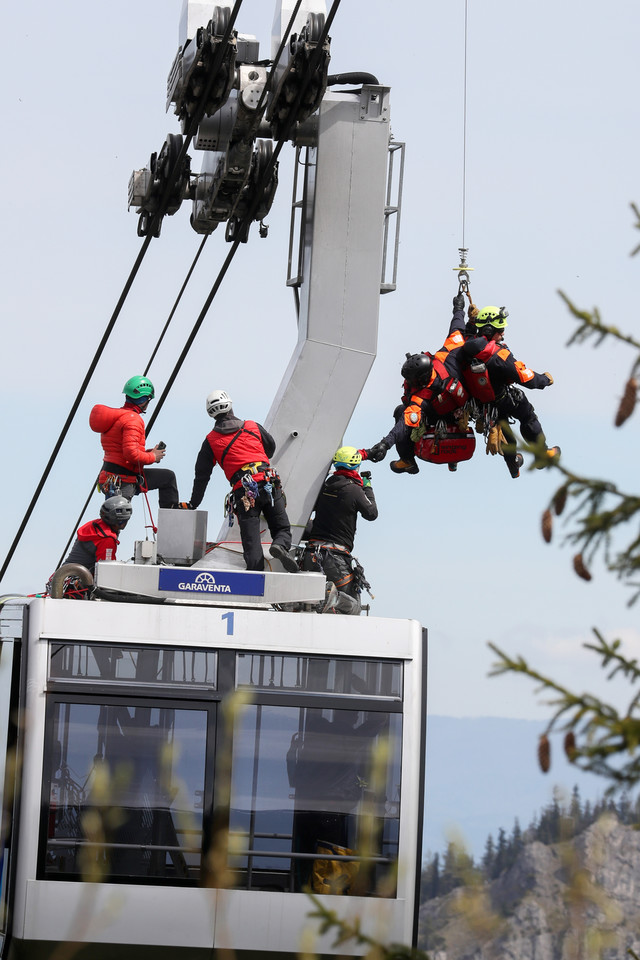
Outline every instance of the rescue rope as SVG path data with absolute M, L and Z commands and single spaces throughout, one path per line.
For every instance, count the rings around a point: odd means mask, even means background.
M 468 0 L 465 0 L 464 15 L 464 40 L 463 71 L 463 139 L 462 162 L 462 245 L 459 249 L 460 262 L 457 268 L 459 285 L 458 292 L 468 297 L 470 306 L 474 306 L 469 289 L 469 271 L 473 269 L 467 265 L 467 257 L 468 249 L 465 244 L 466 224 L 466 165 L 467 143 L 467 75 L 468 45 Z
M 466 214 L 466 152 L 467 130 L 467 61 L 468 39 L 468 0 L 465 0 L 464 25 L 464 58 L 463 81 L 463 166 L 462 189 L 462 248 L 466 253 L 465 240 Z

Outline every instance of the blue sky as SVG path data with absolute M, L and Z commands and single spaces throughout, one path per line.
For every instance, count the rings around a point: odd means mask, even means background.
M 565 463 L 577 472 L 610 478 L 632 492 L 637 471 L 636 421 L 615 432 L 611 423 L 633 357 L 622 345 L 564 348 L 574 326 L 557 292 L 561 288 L 583 309 L 599 305 L 605 320 L 636 333 L 635 292 L 640 264 L 628 256 L 638 240 L 629 203 L 640 198 L 637 173 L 638 4 L 621 0 L 615 11 L 592 0 L 522 6 L 503 0 L 469 1 L 467 142 L 465 234 L 476 302 L 505 304 L 510 311 L 508 341 L 517 357 L 555 377 L 554 387 L 531 395 L 550 442 L 561 444 Z M 2 8 L 5 147 L 0 160 L 4 182 L 1 305 L 3 320 L 2 410 L 4 450 L 0 500 L 2 556 L 8 550 L 139 249 L 135 213 L 126 211 L 128 179 L 179 125 L 164 109 L 166 77 L 177 48 L 181 0 L 115 0 L 106 7 L 70 1 L 56 6 L 39 1 Z M 589 585 L 575 577 L 560 526 L 551 546 L 540 537 L 540 516 L 558 482 L 552 472 L 526 472 L 514 483 L 502 463 L 479 452 L 455 474 L 426 463 L 417 477 L 395 477 L 385 462 L 372 468 L 381 516 L 374 524 L 361 523 L 355 549 L 373 586 L 372 614 L 416 618 L 430 629 L 429 711 L 440 715 L 545 718 L 549 711 L 523 678 L 490 678 L 489 639 L 575 687 L 608 693 L 594 657 L 582 649 L 594 626 L 640 653 L 637 609 L 625 607 L 628 593 L 597 564 Z M 381 299 L 379 354 L 344 442 L 368 446 L 387 432 L 398 396 L 404 352 L 438 348 L 448 327 L 462 232 L 464 0 L 343 2 L 332 29 L 332 72 L 366 70 L 391 87 L 392 133 L 408 144 L 397 292 Z M 209 425 L 202 400 L 214 386 L 229 390 L 239 415 L 264 420 L 295 342 L 295 310 L 285 285 L 293 147 L 281 154 L 280 184 L 266 241 L 254 236 L 236 258 L 150 439 L 167 442 L 166 464 L 176 471 L 182 495 L 188 497 L 195 457 Z M 98 438 L 87 429 L 88 410 L 96 401 L 119 405 L 124 380 L 144 368 L 199 243 L 184 206 L 164 227 L 149 252 L 2 589 L 32 592 L 41 588 L 54 568 L 101 461 Z M 161 389 L 228 250 L 222 236 L 213 235 L 150 376 Z M 267 0 L 245 0 L 237 27 L 260 38 L 262 56 L 269 56 L 272 6 Z M 221 520 L 225 483 L 217 476 L 206 494 L 212 530 Z M 142 511 L 137 511 L 119 554 L 144 535 Z M 621 702 L 625 686 L 610 691 Z

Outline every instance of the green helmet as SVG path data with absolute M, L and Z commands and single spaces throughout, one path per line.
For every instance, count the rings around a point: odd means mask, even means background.
M 143 376 L 132 376 L 125 384 L 123 388 L 123 392 L 130 400 L 139 401 L 144 398 L 150 400 L 154 398 L 155 393 L 153 385 L 149 379 Z
M 509 314 L 505 307 L 487 306 L 479 311 L 475 319 L 476 326 L 480 328 L 486 325 L 489 325 L 498 331 L 505 329 L 507 325 L 506 320 Z
M 353 470 L 358 468 L 362 460 L 362 455 L 356 448 L 349 446 L 343 446 L 337 450 L 333 457 L 333 464 L 336 469 L 348 469 Z

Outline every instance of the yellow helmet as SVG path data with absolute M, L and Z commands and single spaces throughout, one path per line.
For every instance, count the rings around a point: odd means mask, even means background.
M 336 469 L 358 469 L 362 460 L 362 456 L 356 448 L 349 446 L 343 446 L 337 450 L 333 457 L 333 464 Z
M 486 306 L 479 311 L 475 319 L 475 323 L 478 328 L 486 325 L 490 325 L 496 330 L 500 331 L 505 329 L 507 325 L 506 319 L 509 314 L 505 307 Z

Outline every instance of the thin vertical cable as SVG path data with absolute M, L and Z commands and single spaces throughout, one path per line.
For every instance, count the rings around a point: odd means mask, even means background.
M 464 62 L 463 91 L 463 165 L 462 188 L 462 248 L 466 248 L 465 239 L 466 213 L 466 149 L 467 127 L 467 52 L 468 30 L 468 0 L 465 0 L 464 29 Z

